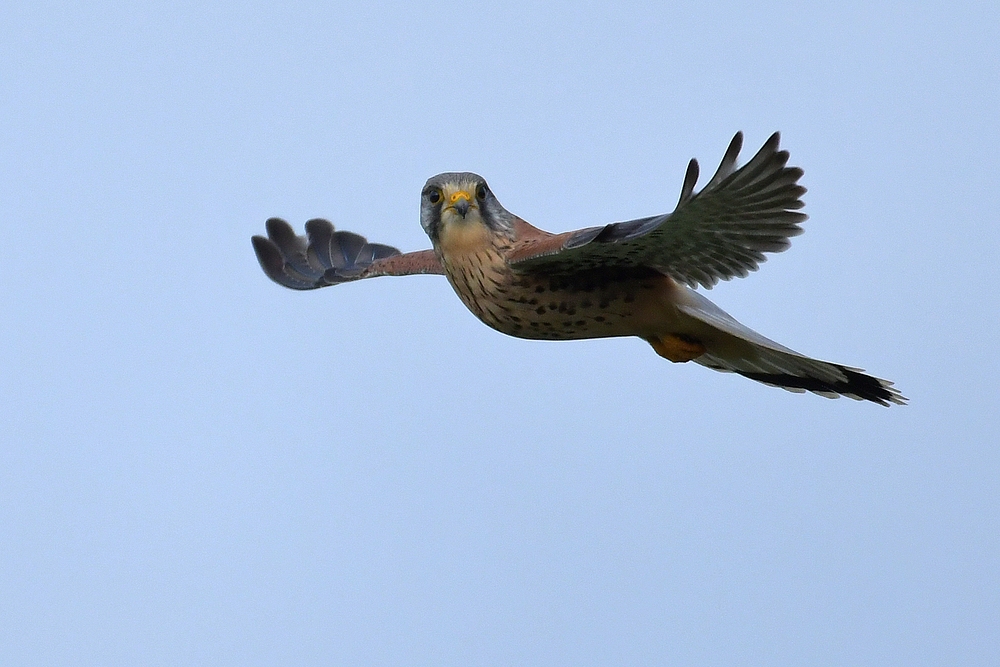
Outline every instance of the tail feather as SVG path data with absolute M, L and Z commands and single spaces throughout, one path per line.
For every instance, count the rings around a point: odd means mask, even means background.
M 796 355 L 797 359 L 788 359 L 784 366 L 789 371 L 764 372 L 744 369 L 746 364 L 721 359 L 710 353 L 696 359 L 697 363 L 716 370 L 736 373 L 749 379 L 797 393 L 808 391 L 829 398 L 843 396 L 859 400 L 866 400 L 888 407 L 891 403 L 904 405 L 907 401 L 894 386 L 892 382 L 865 374 L 861 370 Z M 826 367 L 822 378 L 809 371 L 809 367 L 815 368 L 818 364 Z
M 847 381 L 832 383 L 825 382 L 808 377 L 800 377 L 788 374 L 741 373 L 744 377 L 771 385 L 792 390 L 805 390 L 829 397 L 841 395 L 860 400 L 868 400 L 888 407 L 890 403 L 905 404 L 907 400 L 893 387 L 891 382 L 838 366 L 847 378 Z
M 693 361 L 718 371 L 733 372 L 753 380 L 795 392 L 809 391 L 830 398 L 841 396 L 874 402 L 884 406 L 906 404 L 907 400 L 889 381 L 865 374 L 862 370 L 804 356 L 765 337 L 740 323 L 699 293 L 687 289 L 685 302 L 677 308 L 707 327 L 698 338 L 706 345 L 706 352 Z

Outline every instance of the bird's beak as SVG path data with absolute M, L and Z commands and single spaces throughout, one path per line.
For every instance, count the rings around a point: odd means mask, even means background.
M 450 196 L 450 203 L 449 208 L 452 208 L 464 219 L 470 207 L 471 198 L 467 192 L 461 190 L 454 193 Z

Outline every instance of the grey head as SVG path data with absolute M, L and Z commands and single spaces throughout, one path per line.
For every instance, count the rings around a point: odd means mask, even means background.
M 420 219 L 422 227 L 436 246 L 445 232 L 449 229 L 468 228 L 477 225 L 483 225 L 492 233 L 513 237 L 513 215 L 499 203 L 483 177 L 471 172 L 446 172 L 431 177 L 426 183 L 421 194 Z

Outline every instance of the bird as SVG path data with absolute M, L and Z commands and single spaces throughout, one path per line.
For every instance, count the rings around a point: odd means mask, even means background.
M 783 252 L 804 229 L 802 169 L 788 166 L 789 153 L 779 148 L 780 134 L 775 132 L 743 167 L 736 164 L 743 144 L 743 132 L 735 134 L 714 176 L 699 190 L 694 190 L 700 175 L 697 159 L 689 161 L 676 208 L 670 213 L 560 233 L 542 231 L 503 207 L 484 178 L 471 172 L 444 172 L 428 179 L 420 195 L 420 222 L 433 247 L 408 253 L 348 231 L 336 230 L 330 221 L 317 218 L 306 221 L 304 237 L 279 217 L 266 220 L 267 236 L 253 235 L 252 244 L 263 272 L 276 283 L 295 290 L 309 290 L 373 277 L 424 274 L 444 275 L 464 305 L 482 322 L 501 333 L 524 339 L 561 340 L 632 336 L 645 340 L 659 356 L 676 363 L 691 362 L 798 393 L 810 392 L 829 398 L 844 396 L 886 406 L 908 402 L 890 381 L 870 376 L 860 369 L 808 357 L 776 343 L 737 321 L 697 290 L 756 271 L 768 253 Z

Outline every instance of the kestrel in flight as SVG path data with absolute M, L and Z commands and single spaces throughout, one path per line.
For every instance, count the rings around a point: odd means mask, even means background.
M 800 212 L 805 188 L 798 184 L 803 170 L 787 166 L 788 152 L 779 149 L 779 133 L 774 133 L 746 165 L 736 168 L 743 135 L 737 132 L 713 178 L 697 193 L 698 161 L 689 162 L 677 207 L 672 213 L 557 234 L 542 231 L 503 208 L 483 178 L 473 173 L 442 173 L 429 179 L 421 192 L 420 221 L 434 248 L 407 253 L 334 228 L 327 220 L 315 219 L 306 222 L 307 237 L 297 236 L 287 222 L 273 217 L 266 222 L 268 237 L 251 238 L 261 267 L 272 280 L 291 289 L 308 290 L 371 277 L 443 273 L 463 302 L 485 325 L 519 338 L 553 340 L 637 336 L 647 341 L 659 355 L 673 362 L 693 362 L 796 392 L 810 391 L 828 397 L 846 396 L 887 406 L 907 401 L 888 381 L 869 376 L 858 369 L 805 357 L 742 325 L 693 288 L 747 275 L 766 259 L 764 253 L 785 251 L 807 216 Z

